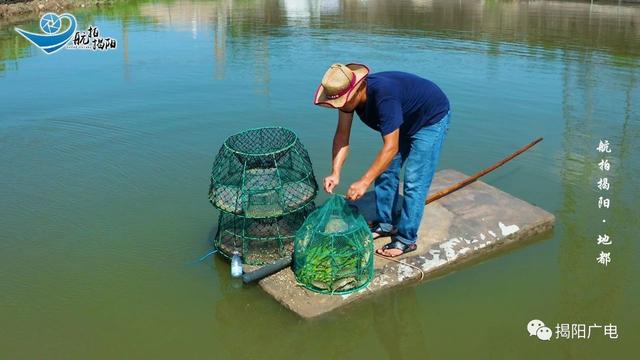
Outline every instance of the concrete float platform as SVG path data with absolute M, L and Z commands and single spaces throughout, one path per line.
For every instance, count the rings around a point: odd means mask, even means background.
M 420 229 L 417 250 L 396 258 L 422 269 L 424 276 L 422 282 L 453 271 L 465 263 L 489 257 L 508 244 L 524 243 L 534 235 L 548 231 L 553 228 L 555 221 L 554 215 L 487 184 L 478 181 L 426 206 Z M 287 268 L 259 282 L 261 288 L 286 307 L 304 318 L 316 317 L 353 302 L 380 292 L 385 289 L 417 282 L 421 275 L 417 269 L 375 256 L 375 277 L 367 288 L 347 295 L 329 295 L 317 294 L 297 285 L 292 269 Z M 469 176 L 453 170 L 443 170 L 436 173 L 429 192 L 434 193 L 462 180 Z M 374 194 L 370 192 L 355 203 L 367 220 L 374 219 L 375 211 Z M 390 238 L 382 238 L 375 241 L 376 249 L 388 242 Z

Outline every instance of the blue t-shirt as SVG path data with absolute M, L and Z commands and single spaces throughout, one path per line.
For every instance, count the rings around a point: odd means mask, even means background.
M 422 128 L 437 123 L 446 115 L 450 107 L 448 99 L 442 90 L 435 83 L 410 73 L 395 71 L 372 73 L 367 78 L 367 99 L 366 103 L 357 107 L 356 112 L 362 121 L 371 128 L 380 132 L 384 136 L 400 128 L 400 137 L 407 137 L 412 135 Z

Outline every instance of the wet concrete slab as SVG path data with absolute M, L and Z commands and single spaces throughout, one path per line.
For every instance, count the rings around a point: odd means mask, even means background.
M 258 282 L 263 290 L 289 309 L 304 318 L 316 317 L 364 298 L 374 296 L 386 289 L 432 279 L 456 270 L 464 264 L 489 258 L 505 248 L 513 248 L 526 245 L 533 236 L 550 231 L 554 226 L 555 218 L 552 214 L 485 183 L 478 181 L 458 191 L 427 205 L 420 227 L 417 250 L 396 258 L 400 263 L 375 256 L 375 277 L 367 288 L 347 295 L 325 295 L 312 292 L 298 285 L 290 267 Z M 468 177 L 464 174 L 454 170 L 443 170 L 436 173 L 430 191 L 434 193 Z M 370 192 L 356 203 L 361 213 L 369 220 L 374 218 L 375 212 L 374 194 Z M 388 242 L 389 237 L 376 240 L 376 249 Z

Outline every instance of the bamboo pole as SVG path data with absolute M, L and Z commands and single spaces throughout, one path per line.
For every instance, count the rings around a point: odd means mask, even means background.
M 468 178 L 446 188 L 428 197 L 425 203 L 425 205 L 430 203 L 458 190 L 476 181 L 481 177 L 503 165 L 517 156 L 528 150 L 538 143 L 543 140 L 542 136 L 527 145 L 516 151 L 507 157 L 491 166 L 473 175 Z

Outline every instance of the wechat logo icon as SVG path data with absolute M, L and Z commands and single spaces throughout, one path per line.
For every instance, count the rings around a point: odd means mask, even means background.
M 545 324 L 540 320 L 535 319 L 530 321 L 527 325 L 527 330 L 530 336 L 537 336 L 539 340 L 546 341 L 550 341 L 553 333 L 551 329 L 545 326 Z

